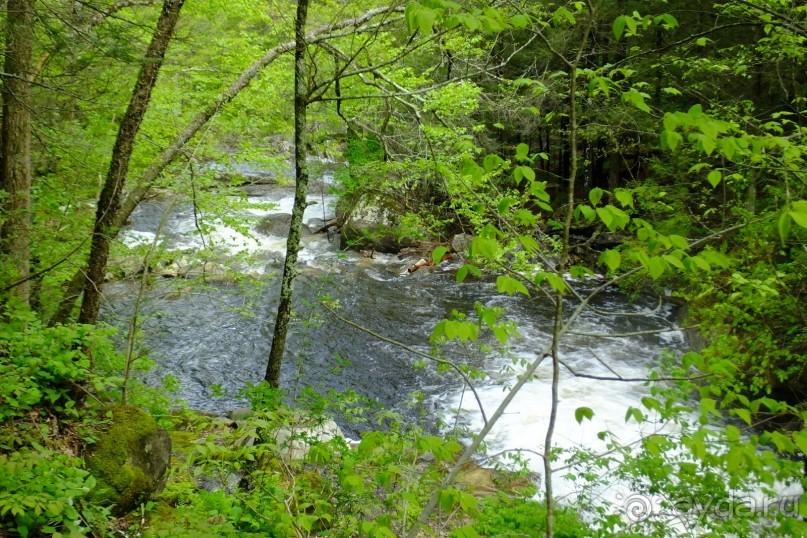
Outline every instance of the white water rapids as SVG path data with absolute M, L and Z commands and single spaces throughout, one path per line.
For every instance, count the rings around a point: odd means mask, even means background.
M 242 302 L 233 286 L 221 285 L 178 297 L 155 285 L 144 311 L 154 318 L 146 324 L 146 349 L 159 366 L 155 375 L 173 374 L 182 383 L 179 395 L 193 407 L 220 413 L 244 403 L 236 396 L 241 387 L 261 380 L 271 333 L 267 328 L 274 314 L 280 262 L 285 254 L 285 237 L 257 232 L 261 219 L 274 213 L 290 213 L 293 199 L 290 191 L 275 187 L 250 198 L 250 202 L 276 204 L 269 210 L 246 209 L 241 216 L 249 220 L 249 235 L 215 220 L 202 241 L 192 207 L 186 204 L 171 208 L 160 242 L 166 248 L 190 257 L 204 245 L 225 258 L 249 253 L 254 259 L 240 267 L 246 272 L 262 276 L 268 285 L 248 316 L 234 310 Z M 491 281 L 454 282 L 455 262 L 410 274 L 405 271 L 410 261 L 378 253 L 372 260 L 354 252 L 342 253 L 322 234 L 305 236 L 298 263 L 303 270 L 298 288 L 298 315 L 306 311 L 301 299 L 316 303 L 316 288 L 329 292 L 342 306 L 342 316 L 424 352 L 430 352 L 429 338 L 434 325 L 454 309 L 471 314 L 475 302 L 506 309 L 506 318 L 517 323 L 522 337 L 510 341 L 507 351 L 482 352 L 462 346 L 447 346 L 447 358 L 482 368 L 489 376 L 475 386 L 489 417 L 523 368 L 519 360 L 531 362 L 550 338 L 552 309 L 545 299 L 503 296 Z M 296 358 L 284 364 L 284 379 L 311 385 L 319 391 L 351 389 L 427 425 L 440 416 L 449 429 L 456 422 L 477 432 L 483 424 L 476 401 L 456 376 L 412 371 L 412 363 L 420 358 L 326 317 L 320 326 L 295 325 L 289 346 Z M 616 290 L 607 290 L 593 304 L 601 311 L 631 315 L 603 315 L 587 311 L 574 326 L 573 333 L 564 340 L 560 355 L 575 371 L 603 377 L 645 378 L 666 349 L 681 353 L 686 345 L 683 333 L 678 329 L 676 307 L 645 296 L 632 301 Z M 561 368 L 560 400 L 554 441 L 559 448 L 607 451 L 598 433 L 607 430 L 626 445 L 655 432 L 652 423 L 625 422 L 626 409 L 641 406 L 641 398 L 650 393 L 645 384 L 580 378 Z M 549 418 L 551 365 L 546 359 L 537 372 L 537 379 L 526 384 L 487 438 L 488 454 L 521 449 L 531 470 L 543 474 L 541 454 Z M 167 202 L 145 202 L 133 215 L 133 224 L 122 233 L 122 241 L 129 246 L 151 242 Z M 133 285 L 121 283 L 113 285 L 105 318 L 121 323 L 130 315 Z M 304 221 L 332 217 L 335 197 L 312 191 Z M 631 493 L 615 483 L 599 492 L 604 502 L 617 504 Z M 557 475 L 554 488 L 559 499 L 574 500 L 576 484 Z M 411 408 L 413 390 L 424 394 L 427 416 Z M 593 409 L 593 420 L 575 421 L 575 410 L 581 406 Z M 663 331 L 620 338 L 606 338 L 594 335 L 655 331 Z M 590 283 L 579 282 L 581 294 L 592 287 Z M 223 390 L 229 397 L 215 399 L 212 394 Z

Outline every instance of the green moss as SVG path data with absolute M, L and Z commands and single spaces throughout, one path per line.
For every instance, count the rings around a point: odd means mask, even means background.
M 194 441 L 198 440 L 198 435 L 192 431 L 182 431 L 178 430 L 171 433 L 172 444 L 175 453 L 178 453 L 184 455 L 191 453 L 194 447 Z
M 152 485 L 143 470 L 133 464 L 131 455 L 142 450 L 140 445 L 145 437 L 155 434 L 158 428 L 156 421 L 148 414 L 142 410 L 126 406 L 116 406 L 111 409 L 113 419 L 110 428 L 100 436 L 92 456 L 88 459 L 87 467 L 97 480 L 97 485 L 93 492 L 93 500 L 106 504 L 113 504 L 125 511 L 127 507 L 135 505 L 144 492 L 148 491 Z

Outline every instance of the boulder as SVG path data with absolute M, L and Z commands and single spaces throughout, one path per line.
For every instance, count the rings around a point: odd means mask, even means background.
M 159 276 L 166 278 L 179 278 L 192 279 L 204 277 L 206 280 L 218 282 L 227 281 L 229 277 L 227 269 L 225 266 L 213 262 L 190 259 L 184 256 L 159 268 L 156 272 Z
M 292 218 L 292 214 L 280 213 L 268 215 L 262 218 L 256 227 L 256 230 L 264 235 L 268 235 L 284 237 L 288 235 Z
M 309 451 L 312 443 L 321 442 L 327 442 L 335 438 L 345 438 L 341 429 L 332 419 L 320 423 L 295 425 L 278 429 L 271 436 L 279 450 L 280 456 L 284 461 L 304 460 Z
M 452 240 L 451 246 L 454 252 L 464 256 L 466 256 L 474 236 L 463 233 L 454 236 Z
M 292 215 L 284 213 L 266 215 L 262 218 L 256 226 L 256 229 L 260 234 L 279 237 L 287 237 L 291 226 Z M 309 227 L 305 225 L 301 227 L 301 232 L 303 236 L 310 235 Z
M 396 214 L 391 207 L 382 203 L 375 203 L 371 201 L 362 201 L 356 205 L 345 220 L 341 232 L 340 249 L 355 249 L 372 250 L 383 253 L 398 253 L 402 247 L 407 247 L 409 243 L 403 242 L 395 235 L 394 230 L 396 226 Z
M 324 229 L 326 226 L 326 221 L 320 218 L 311 218 L 306 222 L 306 226 L 308 229 L 309 233 L 316 233 L 320 230 Z
M 513 494 L 527 489 L 539 482 L 540 476 L 536 473 L 524 474 L 501 469 L 483 467 L 472 462 L 464 464 L 457 478 L 456 485 L 472 490 L 476 495 L 484 496 L 501 492 Z
M 170 436 L 163 428 L 159 427 L 153 417 L 141 409 L 120 405 L 111 408 L 112 421 L 107 430 L 101 434 L 87 459 L 87 467 L 96 479 L 97 483 L 92 493 L 92 499 L 100 504 L 113 506 L 113 513 L 119 516 L 124 515 L 163 489 L 166 483 L 172 445 Z

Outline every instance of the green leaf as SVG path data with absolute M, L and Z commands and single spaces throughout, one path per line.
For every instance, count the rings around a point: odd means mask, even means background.
M 554 23 L 559 24 L 564 20 L 573 25 L 575 24 L 575 19 L 573 15 L 569 10 L 564 7 L 559 7 L 553 14 L 552 18 Z
M 745 422 L 750 426 L 752 423 L 751 414 L 748 409 L 739 408 L 734 410 L 734 413 Z
M 803 454 L 807 455 L 807 431 L 803 430 L 794 433 L 793 438 L 796 444 Z
M 514 28 L 519 29 L 523 29 L 530 25 L 530 19 L 528 15 L 522 14 L 518 14 L 511 17 L 510 21 Z
M 439 264 L 442 260 L 443 256 L 448 253 L 448 248 L 442 245 L 435 248 L 432 253 L 432 260 L 435 265 Z
M 509 208 L 518 203 L 518 200 L 513 197 L 507 196 L 500 200 L 497 207 L 499 214 L 504 215 L 509 209 Z
M 587 205 L 579 205 L 575 211 L 575 215 L 578 219 L 581 214 L 588 222 L 592 222 L 596 217 L 596 213 L 593 208 Z
M 622 259 L 620 252 L 610 249 L 605 251 L 601 254 L 599 258 L 598 263 L 604 263 L 609 269 L 612 273 L 620 267 Z
M 650 258 L 648 265 L 648 271 L 653 280 L 658 280 L 662 275 L 668 266 L 666 261 L 661 257 L 657 257 L 653 256 L 655 257 Z
M 636 35 L 637 30 L 638 28 L 638 24 L 636 20 L 634 18 L 625 16 L 625 22 L 628 28 L 630 36 L 631 35 Z
M 478 508 L 478 502 L 477 498 L 473 495 L 468 493 L 459 493 L 459 503 L 462 510 L 467 513 L 471 513 Z
M 722 179 L 722 173 L 718 170 L 712 170 L 707 176 L 707 181 L 711 184 L 713 188 L 718 186 Z
M 483 166 L 486 172 L 490 172 L 500 167 L 505 161 L 500 156 L 493 154 L 489 154 L 484 158 L 483 162 Z
M 732 447 L 729 451 L 726 457 L 727 467 L 728 472 L 739 470 L 743 463 L 744 457 L 742 450 L 738 447 Z
M 683 137 L 677 132 L 668 130 L 664 130 L 661 134 L 661 143 L 662 147 L 665 147 L 674 152 L 679 145 L 683 142 Z
M 693 256 L 689 258 L 694 264 L 696 266 L 700 269 L 706 271 L 711 271 L 711 267 L 705 259 L 700 256 Z
M 703 162 L 695 164 L 688 169 L 688 173 L 698 173 L 705 168 L 710 167 L 712 166 L 707 163 L 701 163 Z
M 458 271 L 456 277 L 456 281 L 459 283 L 463 282 L 469 273 L 474 274 L 477 278 L 481 277 L 481 270 L 475 266 L 471 264 L 464 264 Z
M 684 250 L 687 250 L 689 247 L 688 241 L 682 236 L 676 234 L 672 234 L 667 237 L 673 247 Z
M 670 113 L 666 113 L 663 119 L 663 123 L 664 129 L 668 131 L 675 132 L 679 126 L 679 122 L 677 118 L 674 114 Z
M 679 24 L 678 20 L 672 14 L 666 13 L 662 15 L 662 19 L 664 22 L 670 29 L 677 28 Z
M 611 205 L 608 205 L 602 208 L 597 208 L 596 211 L 600 218 L 612 233 L 619 229 L 624 228 L 630 221 L 630 217 L 622 210 Z
M 604 208 L 597 208 L 596 211 L 598 215 L 603 222 L 610 231 L 615 231 L 614 218 L 612 214 Z
M 527 235 L 519 235 L 518 240 L 524 249 L 529 253 L 537 252 L 540 251 L 540 245 L 534 237 Z
M 508 276 L 502 275 L 497 278 L 497 288 L 500 293 L 506 293 L 510 295 L 517 293 L 521 293 L 529 297 L 529 293 L 526 287 L 520 281 Z
M 715 139 L 708 136 L 702 135 L 700 138 L 701 146 L 703 150 L 707 156 L 711 155 L 714 152 L 716 145 Z
M 661 403 L 657 399 L 647 396 L 641 398 L 642 404 L 649 410 L 655 410 L 661 412 L 662 410 Z
M 490 260 L 494 260 L 498 257 L 500 250 L 499 242 L 491 238 L 481 237 L 477 237 L 472 240 L 470 248 L 470 255 L 473 257 L 482 257 Z
M 357 475 L 348 475 L 342 478 L 341 483 L 344 488 L 349 491 L 357 493 L 361 493 L 365 491 L 365 486 L 363 481 L 361 477 Z
M 537 224 L 537 219 L 534 213 L 526 209 L 520 209 L 515 211 L 513 216 L 515 221 L 522 225 L 533 227 Z
M 663 256 L 664 260 L 665 260 L 671 265 L 681 270 L 684 270 L 684 266 L 680 259 L 674 256 L 675 255 L 669 255 L 669 254 Z
M 803 200 L 799 200 L 792 204 L 792 210 L 788 214 L 799 226 L 803 228 L 807 228 L 807 201 Z
M 547 273 L 546 279 L 555 292 L 559 294 L 564 294 L 568 288 L 566 283 L 564 279 L 560 276 L 555 273 Z
M 529 150 L 529 146 L 524 143 L 519 143 L 516 149 L 516 158 L 519 162 L 525 160 L 528 156 Z
M 480 538 L 480 535 L 476 531 L 473 526 L 469 525 L 467 526 L 461 527 L 453 529 L 451 534 L 452 538 Z
M 415 19 L 419 29 L 422 34 L 427 35 L 432 33 L 433 28 L 436 17 L 436 15 L 434 11 L 428 8 L 422 8 L 416 12 Z
M 600 188 L 593 188 L 589 193 L 589 199 L 592 205 L 595 207 L 599 204 L 602 198 L 605 191 Z
M 645 417 L 643 413 L 638 409 L 633 407 L 629 407 L 626 413 L 625 418 L 625 422 L 628 422 L 632 417 L 637 423 L 641 423 L 645 421 Z
M 575 419 L 580 425 L 584 419 L 593 420 L 594 413 L 592 409 L 588 407 L 580 407 L 575 410 Z
M 521 166 L 517 168 L 519 168 L 524 178 L 531 182 L 535 181 L 536 177 L 535 171 L 531 167 L 525 166 Z
M 588 276 L 593 276 L 596 274 L 591 269 L 585 266 L 577 265 L 572 265 L 569 269 L 569 273 L 573 278 L 578 279 L 584 278 Z
M 632 194 L 632 190 L 628 189 L 620 188 L 614 189 L 614 194 L 620 204 L 624 207 L 634 207 L 634 203 Z
M 455 501 L 455 490 L 448 489 L 440 492 L 439 497 L 439 504 L 442 510 L 446 512 L 450 512 L 453 508 Z
M 788 212 L 782 212 L 778 220 L 778 230 L 783 247 L 785 245 L 791 229 L 791 225 L 792 219 Z
M 699 254 L 705 260 L 712 266 L 716 265 L 722 268 L 726 268 L 731 265 L 731 261 L 728 257 L 721 253 L 711 248 L 707 248 Z
M 642 111 L 647 113 L 652 112 L 650 108 L 646 103 L 644 94 L 634 89 L 632 89 L 622 94 L 622 98 L 623 102 L 628 103 L 632 105 L 636 108 Z
M 623 35 L 626 24 L 626 16 L 620 16 L 615 19 L 613 25 L 613 32 L 616 40 L 619 40 Z
M 730 160 L 732 160 L 737 151 L 738 147 L 736 142 L 734 138 L 724 138 L 720 140 L 720 150 L 723 155 Z

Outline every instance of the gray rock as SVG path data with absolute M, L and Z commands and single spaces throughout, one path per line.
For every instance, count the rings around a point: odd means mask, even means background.
M 308 229 L 309 233 L 316 233 L 320 230 L 324 228 L 326 223 L 323 219 L 319 218 L 310 218 L 306 224 L 306 226 Z
M 470 246 L 473 239 L 472 235 L 461 233 L 462 234 L 457 234 L 453 237 L 451 245 L 453 250 L 461 255 L 467 255 Z
M 279 213 L 277 214 L 271 214 L 263 217 L 256 227 L 257 231 L 265 235 L 280 236 L 287 236 L 290 228 L 292 214 Z
M 305 423 L 298 425 L 279 429 L 273 434 L 272 438 L 280 450 L 280 457 L 287 461 L 300 460 L 305 459 L 313 442 L 327 442 L 335 438 L 345 438 L 341 428 L 332 420 L 328 420 L 319 424 L 307 425 Z
M 263 217 L 257 225 L 256 230 L 261 234 L 279 237 L 284 237 L 288 236 L 291 224 L 292 214 L 279 213 L 277 214 L 271 214 Z M 302 226 L 302 235 L 310 235 L 309 229 L 306 226 Z
M 380 201 L 362 201 L 354 207 L 344 224 L 341 230 L 340 249 L 372 250 L 384 253 L 396 253 L 409 244 L 400 240 L 395 234 L 394 230 L 397 224 L 397 216 L 392 207 Z

